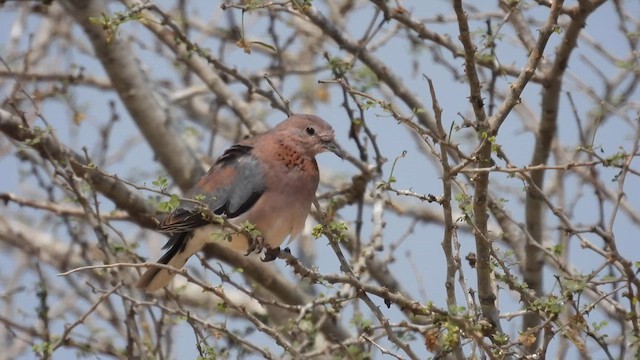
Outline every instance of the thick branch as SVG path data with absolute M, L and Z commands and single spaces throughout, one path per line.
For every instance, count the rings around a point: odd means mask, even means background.
M 160 163 L 164 166 L 175 181 L 183 190 L 192 186 L 194 182 L 204 171 L 199 164 L 195 155 L 188 147 L 175 127 L 175 120 L 171 116 L 167 105 L 154 90 L 136 58 L 130 42 L 123 37 L 117 36 L 109 36 L 98 20 L 109 14 L 106 2 L 97 0 L 67 1 L 61 2 L 83 29 L 91 42 L 97 57 L 101 62 L 120 98 L 146 139 Z
M 86 158 L 61 145 L 52 134 L 47 132 L 34 130 L 25 125 L 18 117 L 0 108 L 0 130 L 8 137 L 21 142 L 27 142 L 44 157 L 57 162 L 64 163 L 68 162 L 78 176 L 85 179 L 99 192 L 111 200 L 120 209 L 124 210 L 140 225 L 149 228 L 155 228 L 156 223 L 153 217 L 155 210 L 146 200 L 134 192 L 122 182 L 103 173 L 98 169 L 87 164 Z
M 492 324 L 494 331 L 502 332 L 497 304 L 497 298 L 495 282 L 492 272 L 491 259 L 492 246 L 488 234 L 488 202 L 489 172 L 475 175 L 472 180 L 475 184 L 475 191 L 473 199 L 473 215 L 474 233 L 477 255 L 477 276 L 478 296 L 483 316 Z M 491 149 L 492 145 L 488 138 L 486 117 L 481 92 L 481 88 L 476 69 L 475 58 L 476 49 L 472 41 L 466 16 L 461 0 L 454 0 L 453 5 L 458 19 L 459 37 L 463 45 L 465 54 L 465 69 L 469 82 L 469 98 L 475 114 L 475 121 L 480 137 L 484 137 L 481 144 L 476 153 L 476 163 L 478 167 L 490 166 L 492 162 L 491 155 Z
M 547 163 L 557 128 L 557 118 L 559 110 L 563 76 L 571 54 L 576 47 L 579 34 L 584 27 L 588 16 L 599 4 L 590 5 L 586 2 L 581 2 L 572 9 L 573 17 L 565 33 L 560 47 L 558 47 L 553 65 L 545 74 L 545 84 L 543 88 L 541 118 L 537 131 L 534 151 L 531 162 L 533 166 Z M 539 295 L 543 294 L 543 277 L 542 270 L 544 263 L 544 254 L 538 249 L 544 238 L 543 228 L 545 203 L 533 188 L 528 188 L 525 204 L 526 228 L 531 238 L 538 244 L 528 243 L 525 248 L 527 256 L 524 267 L 523 276 L 529 288 Z M 541 321 L 540 316 L 534 312 L 529 312 L 524 316 L 523 331 L 539 326 Z M 538 170 L 531 173 L 531 178 L 536 187 L 543 189 L 545 170 Z M 530 352 L 535 350 L 539 343 L 541 336 L 537 336 L 537 341 L 527 348 Z M 552 6 L 557 7 L 562 5 L 562 1 L 556 1 Z

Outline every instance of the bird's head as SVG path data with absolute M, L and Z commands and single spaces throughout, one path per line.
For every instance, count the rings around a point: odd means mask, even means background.
M 328 151 L 332 152 L 341 158 L 343 157 L 340 149 L 335 142 L 335 132 L 329 123 L 317 116 L 304 114 L 294 114 L 276 126 L 273 130 L 285 132 L 287 137 L 295 142 L 299 146 L 301 151 L 312 157 L 320 153 Z

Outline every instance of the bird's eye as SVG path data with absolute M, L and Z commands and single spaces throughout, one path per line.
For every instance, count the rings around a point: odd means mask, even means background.
M 315 133 L 315 129 L 312 127 L 307 127 L 306 130 L 307 134 L 312 135 L 316 134 Z

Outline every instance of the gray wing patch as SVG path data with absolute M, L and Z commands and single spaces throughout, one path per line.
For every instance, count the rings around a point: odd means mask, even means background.
M 212 202 L 207 201 L 207 204 L 214 213 L 218 215 L 226 214 L 227 218 L 234 218 L 242 214 L 251 208 L 264 192 L 266 188 L 262 171 L 257 159 L 250 155 L 246 155 L 236 160 L 233 165 L 235 172 L 235 180 L 227 186 L 221 188 L 213 194 L 214 198 Z
M 200 194 L 205 196 L 204 202 L 212 212 L 218 215 L 225 215 L 229 218 L 237 217 L 252 207 L 264 192 L 266 188 L 264 181 L 263 169 L 259 162 L 251 153 L 252 147 L 244 145 L 234 145 L 225 152 L 216 162 L 212 168 L 189 193 L 189 197 L 195 197 Z M 191 203 L 191 208 L 195 207 Z
M 225 215 L 229 218 L 234 218 L 244 213 L 254 205 L 264 192 L 266 188 L 262 168 L 259 162 L 250 152 L 253 147 L 242 145 L 235 145 L 225 152 L 212 167 L 184 197 L 194 199 L 203 196 L 202 202 L 207 205 L 208 209 L 216 215 Z M 190 231 L 210 223 L 203 215 L 195 202 L 183 201 L 180 206 L 165 218 L 158 227 L 159 231 L 174 233 Z

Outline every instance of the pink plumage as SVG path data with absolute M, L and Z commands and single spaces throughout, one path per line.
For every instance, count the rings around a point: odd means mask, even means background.
M 265 259 L 274 260 L 271 251 L 277 249 L 287 238 L 294 239 L 302 230 L 319 183 L 319 174 L 315 156 L 320 153 L 330 151 L 341 155 L 334 141 L 334 130 L 327 122 L 314 115 L 292 115 L 268 132 L 245 140 L 229 148 L 187 194 L 186 198 L 200 198 L 214 214 L 225 215 L 232 224 L 240 225 L 247 221 L 252 224 L 261 232 L 262 246 L 266 248 Z M 193 202 L 182 202 L 180 207 L 168 215 L 158 227 L 158 231 L 170 233 L 171 237 L 164 248 L 169 250 L 157 262 L 181 269 L 188 259 L 208 242 L 218 240 L 235 250 L 245 252 L 253 250 L 256 244 L 241 234 L 230 234 L 231 241 L 226 241 L 224 230 L 206 220 Z M 147 270 L 138 281 L 137 286 L 149 292 L 162 288 L 172 279 L 173 274 L 165 269 L 152 267 Z

